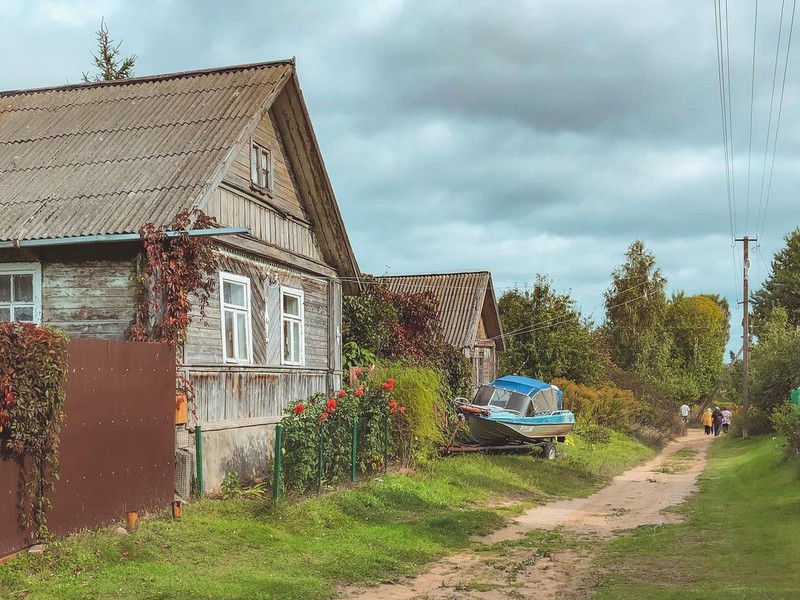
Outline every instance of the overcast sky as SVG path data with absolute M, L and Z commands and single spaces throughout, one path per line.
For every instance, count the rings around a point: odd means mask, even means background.
M 586 315 L 602 320 L 602 295 L 627 246 L 638 237 L 654 252 L 672 291 L 723 293 L 734 308 L 733 323 L 740 323 L 741 277 L 741 245 L 732 248 L 718 88 L 714 5 L 712 0 L 549 1 L 397 0 L 330 1 L 66 0 L 0 0 L 0 90 L 78 83 L 82 71 L 90 70 L 95 32 L 104 16 L 113 39 L 123 41 L 122 52 L 137 54 L 136 76 L 296 57 L 301 84 L 358 261 L 364 272 L 399 274 L 489 269 L 498 292 L 534 281 L 536 273 L 548 274 L 559 291 L 571 291 Z M 769 0 L 759 3 L 751 146 L 750 107 L 754 15 L 752 2 L 731 2 L 729 21 L 736 206 L 735 235 L 759 235 L 760 247 L 753 252 L 752 283 L 757 286 L 784 235 L 800 222 L 793 191 L 800 188 L 800 119 L 798 63 L 791 52 L 769 205 L 761 191 L 781 2 Z M 782 35 L 785 48 L 789 19 L 788 5 Z M 778 69 L 776 97 L 781 90 L 782 61 Z M 777 99 L 771 116 L 773 132 L 778 114 Z M 739 331 L 728 347 L 739 348 Z

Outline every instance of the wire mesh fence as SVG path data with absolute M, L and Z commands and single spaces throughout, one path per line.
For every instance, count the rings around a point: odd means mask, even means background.
M 328 423 L 324 421 L 318 424 L 301 423 L 277 425 L 273 457 L 273 499 L 277 501 L 288 489 L 304 492 L 315 490 L 320 491 L 326 486 L 356 481 L 359 476 L 387 471 L 392 449 L 389 417 L 380 414 L 379 418 L 360 416 Z

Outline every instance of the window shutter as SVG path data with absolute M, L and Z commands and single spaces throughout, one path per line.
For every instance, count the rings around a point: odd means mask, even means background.
M 282 333 L 281 312 L 281 301 L 280 286 L 271 287 L 270 285 L 265 285 L 265 293 L 268 327 L 266 355 L 266 363 L 270 365 L 280 365 L 282 349 L 281 344 Z
M 250 174 L 251 182 L 259 186 L 258 161 L 258 148 L 255 144 L 251 144 L 250 165 Z

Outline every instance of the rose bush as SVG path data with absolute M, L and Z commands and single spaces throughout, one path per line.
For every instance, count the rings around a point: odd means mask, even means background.
M 317 484 L 320 446 L 322 446 L 323 466 L 323 483 L 334 484 L 345 480 L 351 472 L 352 462 L 351 448 L 354 420 L 358 419 L 358 440 L 357 471 L 362 474 L 374 472 L 383 467 L 384 455 L 384 428 L 387 421 L 391 432 L 389 452 L 394 457 L 398 434 L 407 430 L 408 413 L 405 406 L 399 404 L 394 395 L 394 379 L 375 380 L 362 373 L 356 385 L 339 390 L 331 397 L 321 394 L 293 402 L 287 409 L 281 422 L 284 427 L 283 483 L 287 488 L 303 491 L 313 488 Z

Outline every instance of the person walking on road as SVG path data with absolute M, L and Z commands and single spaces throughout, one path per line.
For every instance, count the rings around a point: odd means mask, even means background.
M 712 433 L 713 423 L 713 416 L 711 408 L 707 408 L 703 413 L 701 421 L 704 427 L 705 433 L 706 435 L 710 435 Z
M 683 422 L 683 428 L 685 433 L 685 431 L 689 421 L 690 407 L 685 403 L 679 407 L 679 413 Z
M 722 413 L 722 428 L 724 433 L 727 434 L 729 427 L 732 422 L 732 415 L 731 411 L 726 408 L 723 408 Z
M 721 428 L 722 424 L 722 412 L 719 406 L 716 406 L 712 413 L 713 427 L 714 435 L 715 437 L 720 435 Z

